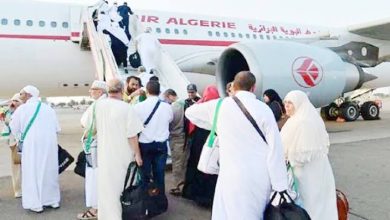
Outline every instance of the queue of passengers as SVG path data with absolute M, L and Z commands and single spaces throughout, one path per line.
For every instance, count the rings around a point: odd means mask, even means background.
M 141 78 L 134 76 L 128 77 L 126 84 L 116 79 L 106 82 L 94 81 L 89 91 L 91 96 L 95 101 L 82 116 L 81 125 L 85 128 L 83 136 L 83 149 L 86 153 L 85 190 L 87 210 L 77 215 L 77 219 L 103 219 L 118 220 L 122 218 L 122 211 L 120 199 L 128 166 L 132 160 L 140 167 L 140 184 L 147 189 L 149 183 L 155 184 L 161 194 L 165 194 L 165 169 L 169 146 L 172 156 L 173 187 L 167 189 L 171 195 L 180 196 L 195 201 L 199 206 L 212 207 L 212 219 L 262 219 L 265 208 L 270 198 L 271 190 L 281 192 L 290 188 L 287 178 L 287 164 L 293 169 L 298 188 L 299 200 L 312 219 L 337 219 L 337 212 L 334 176 L 328 159 L 329 139 L 324 123 L 305 93 L 301 91 L 290 91 L 282 101 L 275 91 L 265 91 L 264 98 L 265 104 L 254 95 L 256 79 L 250 71 L 242 71 L 237 74 L 234 79 L 227 87 L 226 98 L 222 98 L 215 86 L 207 86 L 200 98 L 196 85 L 191 84 L 187 86 L 188 98 L 180 101 L 173 89 L 166 89 L 161 98 L 160 85 L 157 77 L 152 76 L 143 88 Z M 28 135 L 24 135 L 21 166 L 22 181 L 20 186 L 20 167 L 12 165 L 13 184 L 15 197 L 22 197 L 23 208 L 40 213 L 47 207 L 56 208 L 60 207 L 60 191 L 58 179 L 57 134 L 60 130 L 54 110 L 49 106 L 39 101 L 39 90 L 33 86 L 27 86 L 14 96 L 8 110 L 2 117 L 7 126 L 3 134 L 8 134 L 9 145 L 12 152 L 28 126 Z M 216 115 L 218 115 L 216 126 L 220 150 L 220 167 L 218 175 L 204 173 L 197 169 L 202 150 L 208 137 Z M 276 120 L 283 116 L 288 117 L 280 132 Z M 265 136 L 263 140 L 252 123 L 247 117 L 248 113 Z M 29 126 L 32 117 L 34 122 Z

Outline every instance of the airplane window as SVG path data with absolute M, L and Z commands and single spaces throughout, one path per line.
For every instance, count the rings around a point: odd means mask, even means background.
M 50 26 L 54 28 L 57 27 L 57 22 L 53 21 L 50 23 L 52 25 Z
M 179 34 L 179 30 L 178 29 L 174 29 L 175 34 Z
M 277 38 L 274 34 L 273 39 L 277 39 Z
M 216 36 L 219 37 L 220 37 L 220 32 L 216 32 Z
M 45 25 L 45 21 L 41 21 L 43 20 L 39 21 L 39 25 L 40 27 L 44 27 Z
M 231 33 L 231 37 L 235 38 L 233 37 L 235 37 L 235 33 Z
M 257 39 L 257 35 L 255 34 L 253 34 L 253 38 L 256 39 Z
M 212 31 L 208 31 L 208 35 L 211 36 L 212 36 Z
M 3 25 L 7 25 L 8 24 L 8 20 L 4 18 L 1 20 L 1 24 Z
M 264 36 L 262 35 L 260 35 L 260 39 L 264 39 Z
M 270 40 L 270 36 L 268 35 L 266 35 L 267 40 Z
M 186 36 L 188 33 L 189 32 L 185 29 L 184 28 L 183 32 Z
M 240 33 L 238 34 L 239 38 L 243 38 L 243 35 Z
M 161 28 L 156 28 L 156 32 L 159 33 L 161 33 Z
M 14 21 L 14 25 L 19 26 L 21 22 L 19 19 L 15 19 Z
M 279 39 L 283 39 L 283 37 L 281 36 L 279 36 Z
M 33 25 L 33 21 L 31 20 L 27 20 L 26 23 L 27 26 L 32 26 Z
M 63 28 L 68 28 L 69 26 L 68 22 L 63 22 L 62 25 Z
M 168 28 L 166 28 L 165 31 L 167 34 L 170 34 L 170 29 Z
M 249 34 L 248 34 L 246 34 L 246 38 L 248 38 L 249 40 L 250 36 Z

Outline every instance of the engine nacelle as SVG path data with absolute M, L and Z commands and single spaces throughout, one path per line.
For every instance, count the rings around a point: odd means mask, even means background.
M 291 90 L 301 90 L 306 92 L 314 105 L 318 107 L 326 105 L 332 102 L 344 92 L 355 90 L 361 80 L 362 74 L 355 65 L 345 62 L 335 53 L 329 49 L 292 42 L 284 41 L 279 41 L 257 42 L 250 41 L 235 44 L 231 46 L 223 52 L 218 61 L 216 78 L 220 94 L 225 94 L 225 85 L 229 82 L 233 81 L 235 75 L 239 72 L 245 70 L 249 70 L 256 75 L 256 93 L 258 97 L 261 97 L 264 91 L 271 88 L 277 91 L 282 98 Z

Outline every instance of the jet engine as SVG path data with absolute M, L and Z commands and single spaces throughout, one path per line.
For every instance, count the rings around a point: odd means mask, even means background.
M 358 65 L 345 61 L 338 55 L 329 49 L 294 42 L 284 41 L 276 41 L 260 42 L 248 41 L 234 44 L 227 48 L 220 57 L 217 66 L 216 78 L 218 88 L 221 94 L 225 94 L 225 87 L 227 83 L 232 81 L 237 73 L 241 71 L 251 71 L 256 77 L 256 93 L 258 97 L 261 97 L 264 91 L 271 88 L 277 91 L 282 98 L 291 90 L 301 90 L 306 92 L 313 104 L 317 107 L 327 105 L 346 92 L 354 90 L 358 88 L 365 82 L 372 79 L 369 74 L 365 73 Z

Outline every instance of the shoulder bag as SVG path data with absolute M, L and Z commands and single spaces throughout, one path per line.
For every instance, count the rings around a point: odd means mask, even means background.
M 217 103 L 217 104 L 214 115 L 212 128 L 210 133 L 203 147 L 197 167 L 201 172 L 209 174 L 218 174 L 219 172 L 219 147 L 218 138 L 215 133 L 219 110 L 222 103 L 223 99 L 219 99 Z

